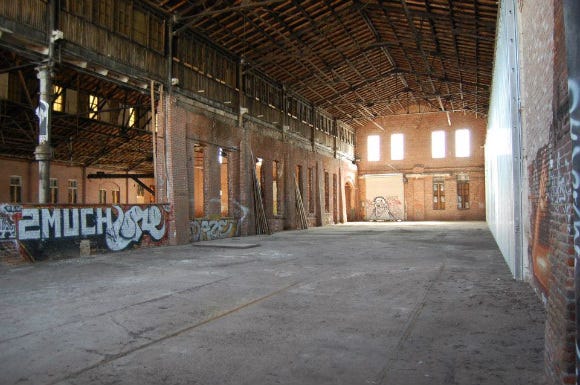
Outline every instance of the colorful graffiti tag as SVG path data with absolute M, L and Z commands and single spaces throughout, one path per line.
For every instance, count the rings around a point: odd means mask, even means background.
M 367 207 L 367 213 L 366 217 L 370 220 L 395 221 L 403 219 L 403 205 L 397 196 L 388 196 L 390 197 L 377 196 L 371 201 L 367 202 L 366 209 Z
M 213 219 L 201 218 L 197 218 L 190 222 L 191 240 L 194 242 L 210 240 L 227 238 L 239 236 L 242 225 L 246 219 L 249 212 L 248 208 L 233 200 L 232 202 L 233 210 L 232 212 L 233 218 L 219 218 Z M 219 200 L 211 200 L 213 201 L 220 202 Z
M 221 218 L 216 220 L 200 219 L 196 219 L 191 222 L 191 229 L 192 239 L 194 242 L 201 241 L 234 237 L 239 235 L 239 220 L 231 218 Z
M 17 204 L 0 204 L 0 240 L 5 239 L 16 239 L 16 220 L 20 217 L 22 210 L 22 206 Z
M 78 255 L 80 239 L 89 239 L 94 249 L 101 250 L 119 251 L 135 246 L 161 245 L 167 243 L 167 232 L 170 209 L 170 205 L 129 205 L 65 207 L 56 205 L 51 207 L 33 206 L 14 206 L 4 204 L 0 206 L 0 224 L 2 239 L 16 239 L 21 253 L 26 254 L 35 260 L 61 254 Z

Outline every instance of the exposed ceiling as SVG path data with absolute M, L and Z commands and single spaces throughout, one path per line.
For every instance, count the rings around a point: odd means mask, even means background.
M 272 0 L 268 1 L 236 0 L 201 1 L 185 0 L 148 1 L 168 13 L 175 14 L 175 34 L 190 28 L 222 47 L 243 58 L 247 62 L 338 118 L 357 128 L 375 117 L 414 112 L 465 111 L 487 115 L 491 86 L 497 7 L 497 0 Z

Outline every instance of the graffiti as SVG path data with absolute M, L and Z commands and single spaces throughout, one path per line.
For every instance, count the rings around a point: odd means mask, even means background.
M 117 218 L 112 225 L 107 227 L 106 238 L 106 243 L 109 249 L 114 251 L 126 249 L 130 244 L 137 243 L 141 240 L 143 234 L 148 233 L 154 241 L 159 241 L 165 236 L 166 228 L 164 216 L 158 206 L 150 206 L 143 208 L 136 206 L 131 207 L 125 214 L 120 206 L 113 206 L 117 211 Z
M 132 206 L 125 213 L 120 206 L 107 207 L 65 208 L 23 208 L 20 220 L 18 222 L 18 241 L 33 240 L 48 240 L 71 237 L 84 238 L 104 235 L 108 249 L 114 251 L 123 250 L 131 244 L 139 242 L 144 233 L 149 234 L 153 240 L 158 241 L 165 237 L 166 228 L 164 216 L 161 210 L 157 205 L 144 207 Z
M 577 119 L 578 112 L 580 112 L 580 85 L 576 82 L 570 79 L 568 83 L 570 103 L 570 124 L 572 144 L 573 145 L 572 154 L 572 161 L 573 165 L 572 170 L 572 193 L 574 209 L 574 242 L 575 252 L 577 256 L 580 255 L 580 120 Z
M 10 204 L 0 204 L 0 240 L 7 239 L 16 239 L 16 220 L 21 216 L 22 206 L 18 205 Z
M 48 140 L 47 127 L 48 114 L 49 106 L 47 102 L 43 100 L 39 100 L 39 104 L 35 111 L 36 114 L 39 120 L 39 143 L 42 144 Z
M 544 147 L 538 151 L 535 161 L 529 167 L 529 183 L 531 214 L 531 225 L 532 229 L 530 242 L 533 273 L 538 282 L 543 288 L 546 293 L 548 289 L 550 268 L 549 254 L 550 252 L 549 239 L 550 219 L 549 200 L 548 183 L 550 175 L 549 171 L 548 148 Z M 537 195 L 533 194 L 537 191 Z
M 16 254 L 20 254 L 31 260 L 39 260 L 54 256 L 78 256 L 80 240 L 90 240 L 91 249 L 115 251 L 124 250 L 132 246 L 162 245 L 168 241 L 168 224 L 171 205 L 134 205 L 128 206 L 116 205 L 109 207 L 98 207 L 82 206 L 78 207 L 62 206 L 41 207 L 32 205 L 21 205 L 0 204 L 0 240 L 8 239 L 16 243 Z
M 580 84 L 570 78 L 568 82 L 570 105 L 570 127 L 572 143 L 572 183 L 574 242 L 575 258 L 575 285 L 576 309 L 580 308 L 580 212 L 580 121 L 579 117 L 580 109 Z M 576 371 L 577 383 L 580 383 L 580 334 L 576 335 Z M 580 326 L 580 317 L 576 317 L 576 331 Z M 574 72 L 574 71 L 569 66 L 569 71 Z M 579 11 L 577 5 L 575 10 Z
M 387 220 L 385 221 L 394 220 L 403 220 L 403 215 L 402 204 L 400 200 L 395 196 L 386 197 L 381 196 L 377 196 L 371 201 L 367 202 L 367 210 L 370 211 L 367 215 L 368 220 Z
M 234 237 L 239 235 L 238 232 L 239 228 L 238 225 L 240 222 L 238 219 L 223 218 L 214 220 L 198 219 L 191 222 L 191 227 L 192 239 L 194 242 L 201 241 Z
M 233 211 L 232 209 L 233 218 L 205 219 L 194 219 L 190 224 L 191 238 L 193 242 L 208 240 L 228 238 L 235 237 L 240 235 L 241 227 L 246 219 L 249 212 L 249 209 L 232 199 Z M 216 199 L 213 201 L 222 202 Z

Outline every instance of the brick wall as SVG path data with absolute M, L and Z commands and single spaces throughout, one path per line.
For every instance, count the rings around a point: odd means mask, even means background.
M 406 220 L 485 220 L 485 206 L 484 157 L 483 148 L 486 124 L 486 118 L 472 114 L 453 113 L 449 115 L 450 125 L 446 113 L 432 113 L 419 115 L 404 115 L 380 119 L 376 122 L 386 130 L 382 131 L 374 125 L 369 125 L 357 131 L 357 155 L 360 159 L 359 168 L 359 175 L 400 173 L 404 174 L 405 202 Z M 455 130 L 469 128 L 471 135 L 471 157 L 455 157 Z M 469 176 L 469 191 L 470 209 L 457 209 L 457 177 L 460 173 Z M 442 130 L 446 132 L 446 149 L 444 158 L 434 160 L 431 153 L 431 131 Z M 444 179 L 446 205 L 444 210 L 433 210 L 433 176 L 438 176 Z M 391 137 L 393 133 L 404 133 L 404 160 L 391 160 Z M 367 135 L 379 135 L 381 154 L 379 161 L 368 161 L 367 144 Z M 364 187 L 362 183 L 360 197 L 364 197 Z M 358 215 L 362 217 L 360 210 Z
M 217 157 L 221 149 L 227 153 L 228 175 L 229 217 L 244 218 L 239 225 L 241 236 L 255 233 L 253 193 L 251 179 L 251 168 L 257 157 L 262 159 L 263 198 L 266 215 L 271 231 L 297 228 L 295 192 L 295 170 L 298 165 L 302 167 L 302 185 L 305 190 L 307 186 L 307 169 L 313 169 L 315 182 L 312 186 L 314 207 L 310 213 L 307 200 L 309 192 L 303 192 L 308 221 L 311 226 L 342 222 L 346 221 L 344 197 L 346 180 L 356 183 L 356 167 L 349 161 L 336 158 L 332 152 L 273 127 L 266 127 L 253 120 L 245 120 L 243 128 L 238 127 L 237 116 L 217 111 L 211 111 L 186 99 L 179 98 L 171 106 L 170 130 L 181 130 L 184 126 L 186 145 L 171 148 L 172 166 L 179 164 L 185 165 L 180 173 L 185 172 L 185 180 L 178 179 L 184 194 L 174 196 L 184 207 L 180 212 L 187 216 L 187 220 L 175 218 L 180 224 L 201 217 L 194 210 L 195 204 L 191 201 L 196 189 L 202 186 L 195 178 L 196 174 L 187 169 L 192 168 L 195 146 L 201 146 L 203 151 L 203 184 L 204 205 L 202 218 L 215 219 L 221 217 L 220 202 L 220 191 L 222 187 L 221 168 Z M 273 162 L 279 163 L 278 191 L 278 213 L 274 214 Z M 326 171 L 329 175 L 328 210 L 326 210 L 323 178 Z M 163 180 L 165 169 L 161 167 L 158 179 Z M 336 178 L 336 192 L 333 182 Z M 157 163 L 164 163 L 163 158 Z
M 522 111 L 523 156 L 525 161 L 524 176 L 524 226 L 527 244 L 528 260 L 530 267 L 532 284 L 546 300 L 547 318 L 546 327 L 545 354 L 547 378 L 550 384 L 575 384 L 575 352 L 574 259 L 572 228 L 571 163 L 571 142 L 568 112 L 566 54 L 562 2 L 558 1 L 529 0 L 519 3 L 518 14 L 520 32 Z
M 136 182 L 130 179 L 123 178 L 105 179 L 85 179 L 86 175 L 102 172 L 108 173 L 112 171 L 93 168 L 87 168 L 83 171 L 82 167 L 52 163 L 51 168 L 51 178 L 57 179 L 58 193 L 58 204 L 68 204 L 68 180 L 73 179 L 77 181 L 77 204 L 95 204 L 99 202 L 99 190 L 104 189 L 107 193 L 107 203 L 111 203 L 112 191 L 117 190 L 120 194 L 120 204 L 136 204 L 151 203 L 154 199 L 152 195 L 146 191 L 142 195 L 138 195 L 138 186 Z M 0 170 L 0 202 L 10 202 L 10 196 L 9 184 L 11 176 L 20 176 L 22 180 L 22 203 L 34 203 L 38 201 L 38 168 L 36 162 L 11 159 L 2 159 Z M 140 180 L 148 186 L 154 185 L 154 180 L 150 178 L 144 178 Z

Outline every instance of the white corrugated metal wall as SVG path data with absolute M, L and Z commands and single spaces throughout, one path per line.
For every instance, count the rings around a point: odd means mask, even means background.
M 523 279 L 522 264 L 521 199 L 521 123 L 519 111 L 520 94 L 519 87 L 519 73 L 517 53 L 517 27 L 514 0 L 502 0 L 500 4 L 496 42 L 495 60 L 485 150 L 487 222 L 512 273 L 516 279 Z

